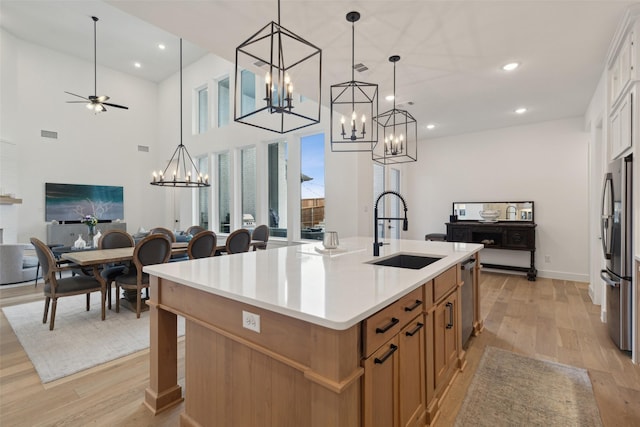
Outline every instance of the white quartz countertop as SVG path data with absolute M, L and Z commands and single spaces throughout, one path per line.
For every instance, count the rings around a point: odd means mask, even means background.
M 339 249 L 323 254 L 322 242 L 186 261 L 176 262 L 144 267 L 147 273 L 207 292 L 336 330 L 344 330 L 358 323 L 483 248 L 481 244 L 404 240 L 389 240 L 381 247 L 379 257 L 372 256 L 373 238 L 354 237 L 341 240 Z M 385 258 L 398 253 L 443 257 L 436 262 L 419 270 L 373 265 L 367 262 Z

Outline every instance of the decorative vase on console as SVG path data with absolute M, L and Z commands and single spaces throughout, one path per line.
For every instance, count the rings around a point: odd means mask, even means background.
M 88 241 L 89 243 L 93 242 L 95 234 L 95 225 L 88 225 Z

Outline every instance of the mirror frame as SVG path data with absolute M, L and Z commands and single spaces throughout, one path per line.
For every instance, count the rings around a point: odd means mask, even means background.
M 480 201 L 478 202 L 452 202 L 452 218 L 457 215 L 455 207 L 461 204 L 469 205 L 474 204 L 478 205 L 491 204 L 505 204 L 509 205 L 526 204 L 531 204 L 531 217 L 526 219 L 500 219 L 496 222 L 515 222 L 534 223 L 535 219 L 534 212 L 534 201 Z M 462 219 L 458 216 L 456 221 L 463 222 L 476 222 L 483 221 L 480 219 Z M 454 222 L 453 220 L 449 222 Z

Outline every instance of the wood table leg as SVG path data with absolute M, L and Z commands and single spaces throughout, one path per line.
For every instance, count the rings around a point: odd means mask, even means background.
M 177 315 L 162 309 L 157 305 L 158 291 L 158 277 L 151 276 L 152 299 L 149 303 L 150 307 L 150 385 L 145 391 L 145 405 L 155 414 L 170 408 L 183 401 L 182 390 L 178 383 L 177 328 Z

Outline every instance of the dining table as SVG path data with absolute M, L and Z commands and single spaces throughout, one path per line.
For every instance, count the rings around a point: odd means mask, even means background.
M 107 291 L 110 285 L 100 274 L 100 270 L 105 264 L 120 263 L 132 260 L 135 247 L 127 247 L 123 248 L 103 249 L 90 249 L 62 251 L 56 255 L 63 259 L 91 271 L 94 277 L 99 281 L 102 291 L 101 314 L 101 319 L 105 321 L 106 315 L 106 305 Z M 124 296 L 121 300 L 121 305 L 133 311 L 136 311 L 136 301 L 137 295 L 135 290 L 123 291 Z M 178 255 L 187 253 L 189 242 L 172 242 L 172 255 Z M 226 249 L 226 236 L 218 236 L 216 248 L 216 254 L 224 253 Z M 265 242 L 252 239 L 249 246 L 254 247 Z M 111 302 L 109 298 L 109 308 L 111 308 Z
M 110 285 L 100 274 L 100 268 L 106 264 L 120 263 L 132 260 L 135 247 L 125 247 L 125 248 L 77 250 L 61 253 L 59 254 L 60 258 L 87 269 L 91 269 L 93 275 L 100 284 L 102 292 L 101 311 L 101 319 L 105 321 L 106 315 L 106 302 L 107 290 Z M 174 242 L 172 245 L 172 255 L 186 254 L 189 242 Z M 125 292 L 125 297 L 122 302 L 125 307 L 131 309 L 131 296 L 127 296 Z M 133 312 L 135 308 L 136 291 L 133 291 Z

